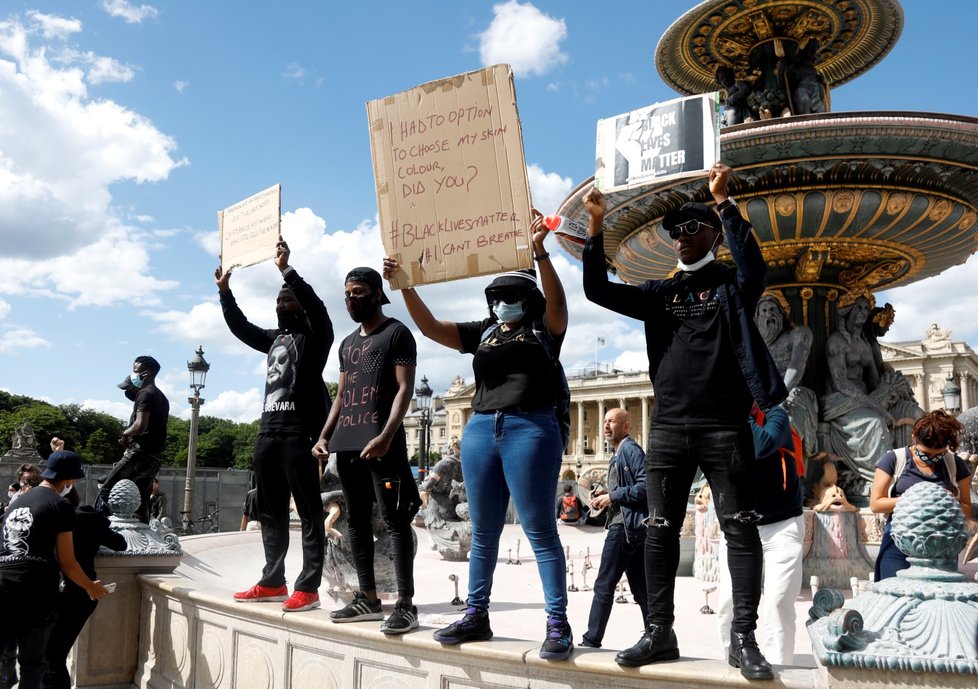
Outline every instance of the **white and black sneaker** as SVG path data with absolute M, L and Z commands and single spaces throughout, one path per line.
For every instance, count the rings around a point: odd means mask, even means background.
M 395 605 L 393 613 L 385 619 L 381 626 L 381 631 L 387 634 L 403 634 L 419 627 L 417 606 L 411 605 L 407 605 L 398 600 Z
M 382 603 L 379 599 L 372 602 L 368 600 L 364 593 L 358 591 L 355 593 L 353 601 L 344 607 L 330 613 L 330 618 L 332 622 L 341 623 L 376 620 L 380 620 L 384 618 Z

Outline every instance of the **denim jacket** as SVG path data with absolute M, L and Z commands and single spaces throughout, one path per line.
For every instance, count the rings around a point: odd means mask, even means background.
M 726 242 L 736 267 L 723 266 L 724 278 L 718 289 L 722 312 L 727 325 L 735 355 L 750 391 L 762 410 L 766 411 L 783 401 L 788 396 L 783 380 L 754 322 L 754 311 L 766 284 L 766 265 L 750 225 L 735 206 L 730 206 L 721 213 Z M 663 301 L 664 287 L 682 276 L 678 275 L 662 280 L 650 280 L 640 285 L 626 285 L 608 281 L 602 233 L 587 239 L 583 253 L 583 286 L 586 297 L 593 302 L 621 314 L 644 322 L 649 363 L 649 376 L 653 381 L 673 332 L 665 326 L 666 313 Z
M 646 528 L 645 521 L 648 515 L 646 488 L 645 453 L 632 437 L 625 437 L 609 462 L 609 475 L 613 472 L 617 478 L 617 487 L 608 494 L 611 499 L 620 509 L 625 530 L 626 540 L 630 543 L 640 543 L 645 540 Z

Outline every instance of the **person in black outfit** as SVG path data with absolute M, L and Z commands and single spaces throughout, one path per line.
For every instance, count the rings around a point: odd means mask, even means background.
M 59 450 L 50 455 L 39 486 L 22 495 L 4 516 L 0 546 L 0 606 L 10 623 L 0 626 L 0 646 L 12 639 L 16 639 L 20 669 L 19 689 L 39 689 L 43 677 L 48 636 L 53 622 L 61 575 L 75 583 L 93 600 L 100 599 L 109 593 L 101 583 L 90 578 L 75 559 L 72 533 L 75 525 L 74 507 L 61 496 L 77 479 L 85 477 L 80 458 L 76 453 Z
M 317 464 L 310 452 L 326 417 L 329 397 L 322 375 L 333 338 L 333 327 L 325 305 L 289 263 L 290 251 L 286 242 L 279 237 L 275 262 L 285 281 L 276 301 L 277 329 L 263 329 L 249 322 L 238 306 L 229 287 L 230 274 L 217 267 L 215 278 L 226 323 L 239 340 L 268 356 L 269 374 L 266 378 L 266 395 L 254 451 L 253 466 L 256 481 L 265 563 L 261 578 L 251 589 L 233 594 L 238 602 L 283 601 L 282 609 L 289 613 L 318 607 L 324 557 L 325 537 Z M 289 494 L 294 497 L 301 522 L 303 566 L 290 598 L 285 575 L 285 560 L 289 544 Z
M 122 459 L 113 466 L 100 490 L 96 505 L 107 512 L 109 492 L 119 480 L 128 479 L 134 482 L 140 491 L 141 503 L 136 515 L 145 523 L 149 523 L 149 508 L 152 482 L 162 465 L 163 459 L 162 453 L 166 439 L 169 414 L 169 401 L 155 384 L 161 366 L 152 356 L 140 356 L 135 359 L 130 376 L 117 386 L 134 402 L 129 425 L 123 432 L 119 442 L 125 448 Z
M 363 266 L 350 271 L 345 280 L 346 308 L 352 320 L 360 324 L 339 346 L 340 369 L 337 396 L 312 453 L 323 462 L 335 451 L 337 471 L 348 510 L 350 542 L 356 564 L 359 590 L 350 604 L 329 614 L 333 623 L 383 619 L 383 609 L 376 590 L 374 565 L 373 504 L 377 503 L 391 540 L 399 596 L 393 612 L 380 626 L 385 634 L 402 634 L 418 627 L 417 608 L 413 605 L 414 585 L 414 538 L 412 522 L 422 502 L 409 465 L 403 419 L 413 394 L 417 352 L 414 336 L 402 323 L 383 314 L 382 305 L 388 303 L 379 272 Z
M 607 488 L 594 491 L 591 505 L 595 510 L 605 510 L 607 532 L 594 585 L 588 627 L 580 644 L 585 647 L 600 648 L 615 599 L 615 589 L 623 574 L 626 576 L 631 592 L 641 609 L 643 620 L 648 616 L 644 547 L 646 536 L 645 520 L 648 515 L 646 490 L 645 455 L 638 443 L 630 437 L 630 415 L 625 409 L 615 408 L 607 412 L 604 421 L 604 436 L 615 450 L 609 462 Z
M 67 657 L 79 634 L 98 604 L 80 587 L 69 579 L 65 579 L 64 587 L 57 600 L 54 622 L 47 645 L 47 667 L 42 683 L 42 689 L 71 689 L 71 679 L 67 667 Z M 90 579 L 96 579 L 95 558 L 101 546 L 117 551 L 126 550 L 127 544 L 122 534 L 111 529 L 109 518 L 101 511 L 89 506 L 79 506 L 80 498 L 77 490 L 73 487 L 65 497 L 75 508 L 75 528 L 73 534 L 73 543 L 75 557 L 82 569 Z
M 673 630 L 675 579 L 680 553 L 679 534 L 686 512 L 688 494 L 698 465 L 703 470 L 718 505 L 718 520 L 727 540 L 734 606 L 728 662 L 749 679 L 773 679 L 773 672 L 759 649 L 754 635 L 761 584 L 762 558 L 754 496 L 755 457 L 752 434 L 747 419 L 754 399 L 765 412 L 787 397 L 782 378 L 752 318 L 765 286 L 766 264 L 750 226 L 727 193 L 732 169 L 719 161 L 709 170 L 709 189 L 718 211 L 702 203 L 687 203 L 661 220 L 679 261 L 675 276 L 634 285 L 612 283 L 608 279 L 602 229 L 606 204 L 601 192 L 592 188 L 583 199 L 589 213 L 588 237 L 583 254 L 584 292 L 590 301 L 645 323 L 650 375 L 656 394 L 645 462 L 649 513 L 645 553 L 649 603 L 646 632 L 636 645 L 619 653 L 615 661 L 626 667 L 679 658 L 678 642 Z M 713 252 L 725 236 L 735 268 L 716 261 Z

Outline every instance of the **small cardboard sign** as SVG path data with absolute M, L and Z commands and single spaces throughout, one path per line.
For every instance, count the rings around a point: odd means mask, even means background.
M 703 176 L 719 158 L 719 94 L 711 93 L 681 98 L 656 104 L 597 122 L 597 135 L 595 185 L 604 192 L 620 191 L 669 180 Z
M 367 106 L 381 233 L 386 253 L 398 260 L 402 269 L 390 282 L 395 289 L 531 267 L 530 196 L 511 66 L 497 65 L 480 70 L 431 82 L 399 94 L 368 102 Z
M 218 226 L 221 238 L 221 255 L 222 269 L 226 272 L 238 268 L 249 266 L 276 257 L 276 246 L 281 230 L 281 184 L 276 184 L 222 211 L 218 211 Z

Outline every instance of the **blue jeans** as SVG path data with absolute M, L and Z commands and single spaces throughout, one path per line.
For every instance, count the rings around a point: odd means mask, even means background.
M 546 613 L 565 618 L 567 602 L 565 560 L 554 515 L 554 501 L 562 452 L 562 444 L 557 422 L 552 412 L 529 413 L 477 412 L 467 422 L 461 445 L 462 469 L 472 523 L 472 540 L 470 557 L 468 606 L 488 608 L 501 535 L 511 495 L 522 526 L 534 553 L 543 586 Z
M 674 620 L 675 578 L 680 556 L 679 534 L 685 517 L 689 492 L 697 465 L 701 468 L 710 485 L 718 519 L 727 543 L 727 558 L 732 584 L 733 615 L 730 629 L 739 633 L 754 632 L 761 591 L 763 556 L 757 525 L 758 516 L 755 510 L 755 458 L 752 433 L 748 423 L 738 426 L 700 426 L 652 424 L 645 463 L 649 515 L 645 553 L 649 601 L 648 623 L 671 626 Z
M 909 568 L 910 565 L 906 555 L 900 550 L 892 539 L 891 530 L 891 523 L 889 519 L 884 527 L 874 569 L 874 581 L 878 582 L 884 579 L 895 577 L 897 572 Z
M 589 615 L 588 628 L 583 637 L 593 644 L 600 645 L 603 639 L 615 599 L 615 590 L 623 574 L 627 577 L 631 592 L 639 606 L 642 614 L 643 624 L 648 615 L 644 549 L 644 542 L 628 542 L 623 524 L 619 523 L 611 526 L 608 530 L 602 552 L 597 576 L 593 586 L 593 597 Z

